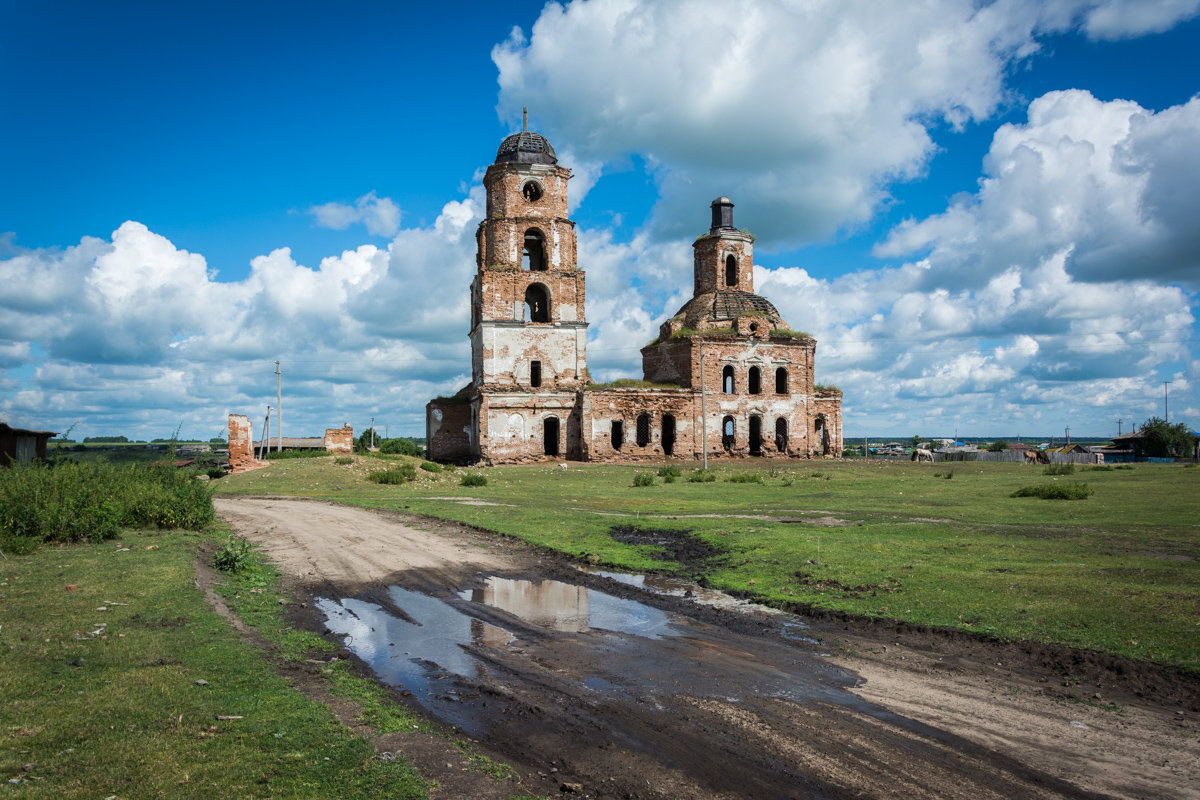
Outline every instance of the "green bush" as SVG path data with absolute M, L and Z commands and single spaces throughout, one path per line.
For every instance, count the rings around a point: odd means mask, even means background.
M 1043 474 L 1053 476 L 1074 474 L 1075 470 L 1075 465 L 1071 463 L 1065 463 L 1061 464 L 1052 464 L 1048 465 L 1043 468 Z
M 38 464 L 17 466 L 0 471 L 0 546 L 11 551 L 31 551 L 40 542 L 98 542 L 114 537 L 121 527 L 201 528 L 215 520 L 210 487 L 169 463 L 118 465 L 102 462 L 63 462 L 53 466 Z
M 655 483 L 653 474 L 646 472 L 640 472 L 635 474 L 633 481 L 633 487 L 642 487 L 651 486 Z
M 704 468 L 695 470 L 688 475 L 688 482 L 704 483 L 709 482 L 713 482 L 716 480 L 716 476 L 714 472 Z
M 334 459 L 335 464 L 340 465 L 349 465 L 354 463 L 355 459 L 351 456 L 340 456 Z
M 416 479 L 416 467 L 410 463 L 396 464 L 384 470 L 379 470 L 368 473 L 367 479 L 375 483 L 389 485 L 399 485 Z
M 220 571 L 232 573 L 240 572 L 248 568 L 251 563 L 252 547 L 248 541 L 230 534 L 222 546 L 213 554 L 212 566 Z
M 425 450 L 418 444 L 410 439 L 401 437 L 383 440 L 378 446 L 380 452 L 387 454 L 393 454 L 404 455 L 422 458 L 425 458 Z
M 676 465 L 666 465 L 659 469 L 657 473 L 658 477 L 669 478 L 667 477 L 677 478 L 683 475 L 681 469 Z
M 420 468 L 425 471 L 432 473 L 438 473 L 442 471 L 441 466 L 436 463 L 428 461 L 424 461 L 420 464 Z
M 1050 499 L 1071 500 L 1084 499 L 1094 494 L 1094 490 L 1086 483 L 1064 483 L 1062 484 L 1047 484 L 1024 487 L 1014 492 L 1011 497 L 1035 497 L 1043 499 Z
M 752 483 L 763 484 L 762 476 L 756 472 L 752 473 L 736 473 L 728 475 L 725 479 L 726 482 L 739 483 Z
M 460 480 L 460 485 L 467 487 L 485 486 L 488 482 L 487 478 L 485 475 L 478 473 L 469 473 L 463 475 Z

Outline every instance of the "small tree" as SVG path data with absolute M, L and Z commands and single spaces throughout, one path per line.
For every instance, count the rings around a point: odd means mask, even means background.
M 1157 417 L 1152 417 L 1144 423 L 1141 432 L 1141 445 L 1143 454 L 1149 457 L 1159 457 L 1163 458 L 1184 457 L 1191 455 L 1195 448 L 1196 437 L 1190 433 L 1186 424 L 1182 423 L 1171 424 Z
M 1009 449 L 1009 443 L 1005 440 L 998 440 L 987 446 L 987 451 L 992 452 L 1003 452 Z
M 378 447 L 382 441 L 382 437 L 375 429 L 368 427 L 360 436 L 356 438 L 354 448 L 356 452 L 365 452 L 371 447 L 373 442 L 375 447 Z
M 911 444 L 913 448 L 918 448 L 924 439 L 919 435 L 914 435 L 911 440 Z
M 376 442 L 380 452 L 387 454 L 398 454 L 424 458 L 425 454 L 424 448 L 412 440 L 407 438 L 400 437 Z

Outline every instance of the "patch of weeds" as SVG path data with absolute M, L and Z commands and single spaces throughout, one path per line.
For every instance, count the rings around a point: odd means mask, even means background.
M 354 458 L 350 456 L 340 456 L 335 458 L 334 463 L 338 465 L 349 465 L 354 463 Z
M 1113 468 L 1116 470 L 1133 470 L 1134 468 L 1132 465 L 1124 464 L 1122 465 L 1118 465 Z
M 725 479 L 726 482 L 737 483 L 748 483 L 763 484 L 762 476 L 756 472 L 750 473 L 735 473 L 728 475 Z
M 438 473 L 442 471 L 441 466 L 436 463 L 428 461 L 423 461 L 420 465 L 420 469 L 432 473 Z
M 654 485 L 655 482 L 653 474 L 646 472 L 640 472 L 635 474 L 632 485 L 635 487 L 645 487 Z
M 1090 472 L 1113 471 L 1114 467 L 1110 465 L 1095 465 L 1081 468 L 1081 472 Z
M 1065 463 L 1063 464 L 1051 464 L 1044 467 L 1043 474 L 1052 476 L 1067 475 L 1075 474 L 1075 465 L 1071 463 Z
M 1011 497 L 1035 497 L 1043 499 L 1068 500 L 1076 500 L 1085 499 L 1095 493 L 1087 483 L 1077 483 L 1053 484 L 1023 487 L 1012 493 Z
M 469 473 L 463 475 L 460 480 L 460 485 L 466 487 L 473 487 L 486 486 L 489 482 L 485 475 L 478 473 Z
M 814 479 L 826 478 L 829 477 L 827 474 L 819 471 L 813 471 L 806 476 L 807 478 Z
M 839 593 L 846 597 L 859 598 L 870 596 L 876 596 L 879 592 L 892 593 L 900 593 L 902 589 L 901 581 L 887 576 L 881 583 L 861 584 L 855 585 L 847 584 L 832 578 L 826 579 L 819 578 L 800 569 L 793 574 L 796 583 L 814 591 Z
M 667 465 L 660 468 L 657 473 L 658 477 L 669 478 L 676 478 L 681 477 L 682 473 L 681 469 L 676 465 Z
M 947 470 L 943 475 L 944 480 L 949 480 L 953 479 L 954 475 L 955 474 L 953 470 Z
M 467 756 L 470 769 L 482 772 L 494 779 L 501 780 L 508 780 L 514 777 L 513 769 L 507 764 L 495 761 L 483 754 L 478 752 L 465 740 L 460 739 L 455 741 L 455 745 Z
M 249 541 L 231 534 L 220 548 L 213 555 L 212 564 L 215 569 L 229 573 L 236 573 L 253 568 L 253 548 Z
M 702 483 L 715 482 L 716 476 L 712 470 L 702 468 L 692 471 L 687 478 L 688 482 Z
M 377 484 L 396 485 L 415 480 L 416 476 L 416 468 L 410 463 L 392 466 L 385 470 L 373 471 L 367 475 L 368 480 Z

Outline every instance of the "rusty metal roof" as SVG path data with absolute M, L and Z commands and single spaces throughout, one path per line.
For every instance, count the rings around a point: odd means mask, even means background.
M 557 164 L 557 159 L 554 149 L 546 138 L 540 134 L 532 131 L 524 130 L 513 134 L 504 139 L 497 152 L 495 163 L 520 163 Z
M 771 302 L 754 293 L 737 291 L 716 291 L 714 295 L 711 312 L 711 318 L 715 320 L 732 320 L 747 312 L 758 312 L 767 314 L 774 320 L 780 319 L 780 315 Z

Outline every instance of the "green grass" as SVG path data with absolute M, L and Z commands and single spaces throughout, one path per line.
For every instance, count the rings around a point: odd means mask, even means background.
M 149 797 L 424 798 L 423 783 L 403 763 L 378 760 L 369 741 L 348 731 L 326 707 L 301 695 L 251 646 L 241 641 L 226 622 L 210 610 L 194 581 L 192 561 L 198 542 L 212 533 L 124 531 L 118 542 L 50 547 L 0 562 L 0 600 L 6 608 L 0 633 L 0 732 L 6 745 L 0 749 L 0 774 L 24 780 L 7 788 L 12 797 L 47 798 Z M 271 604 L 278 619 L 280 607 L 269 574 L 249 569 L 238 580 L 261 582 L 262 593 L 243 596 Z M 291 640 L 297 656 L 318 645 L 280 627 L 279 640 Z
M 399 508 L 483 527 L 616 568 L 676 572 L 779 606 L 805 605 L 983 632 L 1006 638 L 1049 641 L 1200 670 L 1200 471 L 1165 465 L 1137 465 L 1136 469 L 1088 473 L 1094 495 L 1082 502 L 1058 503 L 1009 496 L 1041 475 L 1040 469 L 1018 463 L 956 463 L 951 481 L 937 476 L 929 465 L 868 460 L 820 463 L 820 474 L 804 462 L 739 461 L 714 463 L 711 483 L 692 482 L 699 471 L 684 471 L 688 479 L 647 490 L 633 486 L 633 478 L 646 466 L 582 465 L 563 471 L 549 465 L 489 468 L 487 486 L 464 491 L 451 476 L 426 474 L 403 486 L 376 486 L 345 470 L 319 466 L 280 474 L 281 464 L 218 481 L 217 491 L 322 497 L 367 507 Z M 609 527 L 626 524 L 687 529 L 726 552 L 724 557 L 687 571 L 636 546 L 613 541 Z M 729 475 L 755 473 L 763 483 L 731 483 Z M 463 505 L 459 497 L 489 501 L 498 505 Z

